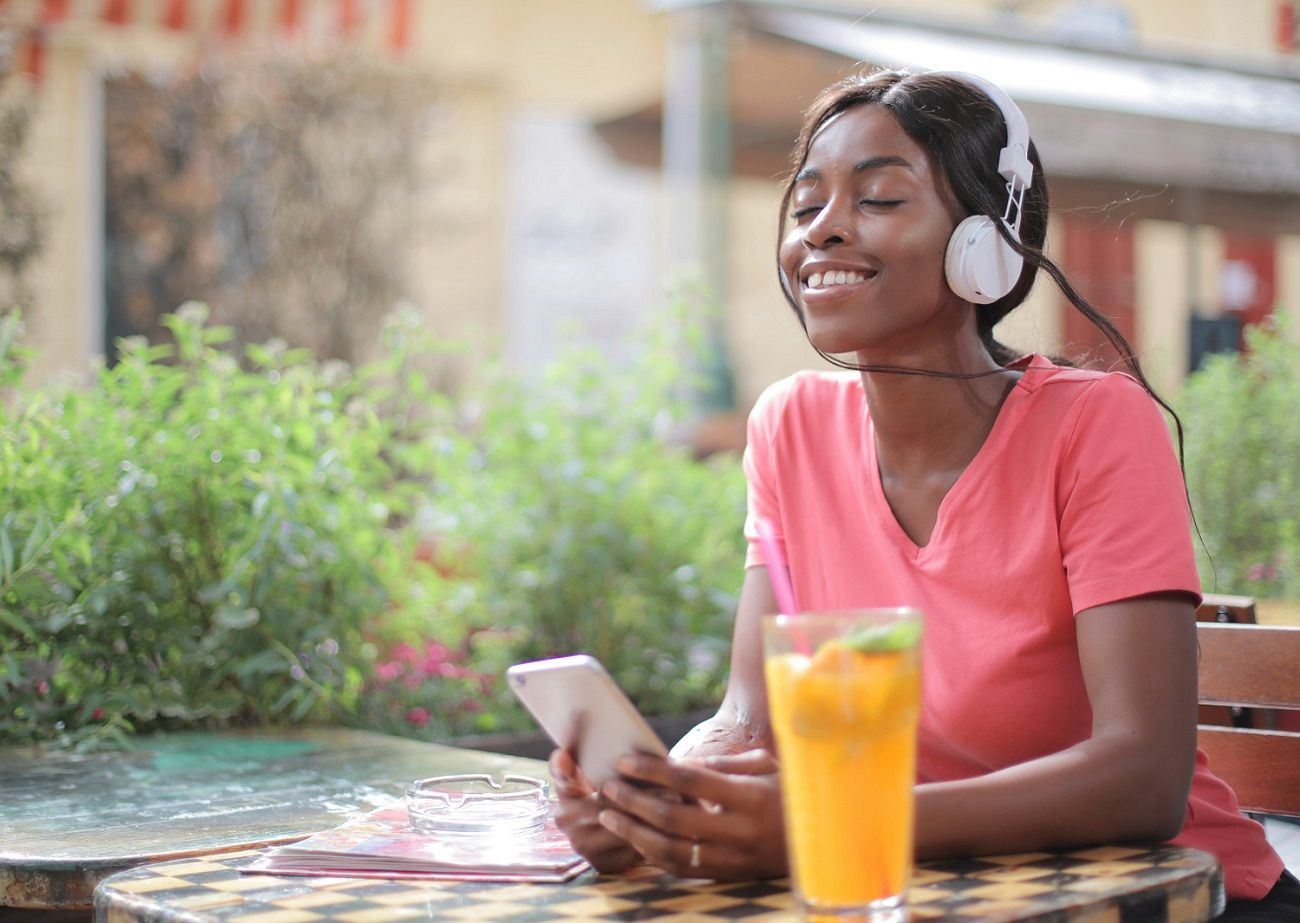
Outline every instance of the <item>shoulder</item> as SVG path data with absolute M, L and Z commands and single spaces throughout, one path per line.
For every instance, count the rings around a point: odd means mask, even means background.
M 1044 357 L 1035 355 L 1028 358 L 1019 387 L 1029 393 L 1036 417 L 1042 420 L 1054 420 L 1068 431 L 1074 429 L 1078 424 L 1098 420 L 1113 428 L 1119 429 L 1132 422 L 1145 424 L 1160 417 L 1159 407 L 1153 397 L 1128 372 L 1100 371 L 1059 366 Z
M 844 407 L 862 407 L 864 403 L 860 379 L 855 372 L 800 371 L 767 387 L 758 398 L 750 414 L 750 427 L 774 433 L 790 418 L 822 417 Z

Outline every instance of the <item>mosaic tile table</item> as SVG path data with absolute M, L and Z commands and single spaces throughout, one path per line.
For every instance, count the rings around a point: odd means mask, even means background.
M 254 850 L 195 860 L 155 864 L 116 875 L 100 884 L 95 896 L 95 920 L 105 923 L 374 923 L 403 920 L 545 923 L 549 921 L 698 921 L 792 921 L 798 919 L 788 881 L 724 884 L 680 880 L 645 867 L 632 875 L 600 877 L 591 872 L 565 885 L 532 885 L 455 882 L 407 882 L 333 878 L 295 878 L 240 874 L 239 869 L 258 855 Z M 1202 923 L 1221 911 L 1223 898 L 1219 863 L 1200 851 L 1166 847 L 1105 847 L 1057 854 L 1044 853 L 929 863 L 918 869 L 910 892 L 913 920 L 994 923 L 998 921 L 1037 921 L 1049 923 Z

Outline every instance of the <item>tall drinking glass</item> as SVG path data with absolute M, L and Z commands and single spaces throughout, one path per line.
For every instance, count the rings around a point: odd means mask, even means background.
M 920 694 L 919 645 L 922 619 L 918 610 L 903 608 L 766 616 L 763 620 L 766 685 L 780 763 L 787 838 L 797 896 L 807 916 L 863 919 L 879 923 L 906 919 L 905 895 L 912 863 L 916 731 Z

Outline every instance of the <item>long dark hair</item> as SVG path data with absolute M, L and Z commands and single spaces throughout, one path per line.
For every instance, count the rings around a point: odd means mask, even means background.
M 1023 203 L 1018 242 L 1000 222 L 1007 199 L 1006 181 L 996 171 L 999 151 L 1007 144 L 1006 124 L 999 108 L 982 90 L 952 75 L 882 70 L 851 75 L 825 89 L 807 111 L 792 157 L 792 166 L 784 185 L 779 217 L 778 250 L 784 237 L 796 175 L 803 169 L 813 139 L 830 119 L 858 105 L 877 104 L 891 111 L 903 130 L 923 149 L 942 172 L 965 212 L 970 215 L 981 214 L 994 219 L 1001 235 L 1025 261 L 1018 281 L 1006 296 L 988 305 L 975 305 L 977 333 L 990 356 L 1002 367 L 1016 358 L 1016 353 L 993 338 L 993 327 L 1026 298 L 1040 269 L 1049 275 L 1070 303 L 1104 334 L 1133 378 L 1174 419 L 1181 467 L 1183 463 L 1183 427 L 1177 414 L 1149 383 L 1130 343 L 1112 322 L 1076 291 L 1063 272 L 1043 251 L 1048 221 L 1049 201 L 1046 180 L 1036 147 L 1030 141 L 1028 155 L 1035 172 Z M 861 366 L 817 350 L 830 363 L 846 369 L 964 379 L 992 373 L 965 374 L 890 366 Z M 806 322 L 778 260 L 778 275 L 783 293 L 806 331 Z

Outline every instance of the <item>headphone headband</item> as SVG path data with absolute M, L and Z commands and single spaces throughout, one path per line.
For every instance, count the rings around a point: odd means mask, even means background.
M 1013 194 L 1030 186 L 1034 169 L 1028 158 L 1029 134 L 1027 121 L 1018 106 L 1000 86 L 980 76 L 966 72 L 954 71 L 930 71 L 929 74 L 951 77 L 973 86 L 984 92 L 1002 113 L 1007 128 L 1007 146 L 999 152 L 998 173 L 1009 182 Z
M 952 233 L 945 254 L 945 275 L 951 289 L 963 299 L 974 304 L 990 304 L 1008 295 L 1022 274 L 1024 258 L 1003 238 L 1008 235 L 1018 242 L 1023 200 L 1033 178 L 1033 167 L 1028 157 L 1029 135 L 1027 121 L 1019 108 L 1004 90 L 990 81 L 966 72 L 932 71 L 931 74 L 950 77 L 982 91 L 1001 111 L 1006 126 L 1007 144 L 999 153 L 997 171 L 1007 183 L 1007 203 L 1000 222 L 989 216 L 977 213 L 963 220 Z

